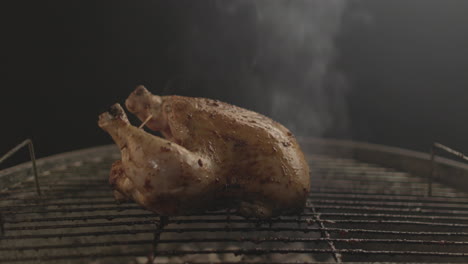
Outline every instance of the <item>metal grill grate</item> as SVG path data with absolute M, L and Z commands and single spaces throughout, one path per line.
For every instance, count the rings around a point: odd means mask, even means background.
M 253 219 L 247 219 L 221 211 L 186 217 L 171 218 L 165 228 L 158 231 L 159 218 L 133 203 L 116 204 L 107 182 L 110 164 L 120 157 L 114 148 L 108 147 L 89 151 L 84 155 L 69 155 L 58 164 L 42 167 L 40 174 L 42 197 L 36 197 L 34 181 L 28 180 L 0 192 L 0 204 L 2 228 L 0 238 L 0 263 L 144 263 L 150 259 L 155 245 L 155 263 L 216 262 L 273 262 L 277 263 L 326 261 L 331 263 L 350 262 L 468 262 L 468 194 L 437 183 L 432 184 L 432 196 L 427 198 L 427 180 L 410 174 L 361 162 L 354 159 L 317 154 L 308 155 L 312 171 L 312 190 L 307 206 L 301 215 L 276 218 L 263 223 Z M 23 172 L 31 173 L 24 165 Z M 0 174 L 0 180 L 7 174 Z

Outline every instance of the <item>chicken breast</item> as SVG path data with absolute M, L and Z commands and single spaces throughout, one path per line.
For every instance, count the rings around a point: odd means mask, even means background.
M 223 208 L 237 208 L 240 214 L 248 217 L 267 218 L 277 215 L 298 213 L 303 209 L 310 187 L 309 169 L 302 152 L 292 133 L 278 123 L 260 114 L 215 100 L 177 96 L 159 96 L 153 95 L 143 87 L 138 87 L 126 101 L 127 109 L 143 121 L 148 120 L 146 124 L 150 129 L 161 132 L 165 139 L 147 133 L 129 124 L 122 109 L 117 105 L 109 112 L 101 115 L 99 125 L 111 135 L 122 151 L 122 160 L 115 163 L 111 171 L 110 182 L 117 192 L 117 196 L 131 198 L 151 210 L 162 215 L 177 215 Z

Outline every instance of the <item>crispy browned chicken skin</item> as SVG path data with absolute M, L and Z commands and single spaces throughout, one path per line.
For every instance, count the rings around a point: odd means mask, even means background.
M 111 171 L 110 182 L 115 190 L 116 198 L 131 198 L 150 210 L 162 215 L 180 215 L 222 208 L 235 208 L 243 215 L 249 217 L 267 218 L 275 215 L 297 213 L 303 209 L 310 187 L 309 169 L 302 152 L 293 135 L 282 125 L 260 114 L 215 100 L 177 96 L 155 96 L 140 85 L 129 97 L 126 102 L 127 109 L 143 121 L 151 117 L 146 124 L 150 129 L 161 132 L 165 139 L 150 134 L 129 124 L 121 105 L 114 105 L 111 110 L 100 116 L 99 126 L 109 132 L 121 150 L 122 160 L 114 163 Z

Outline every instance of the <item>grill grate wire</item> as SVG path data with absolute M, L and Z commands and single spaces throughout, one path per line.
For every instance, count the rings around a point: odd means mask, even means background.
M 155 246 L 155 261 L 176 263 L 195 262 L 273 262 L 280 263 L 300 261 L 305 262 L 325 261 L 331 263 L 388 261 L 401 262 L 468 262 L 468 194 L 434 182 L 431 187 L 432 196 L 427 197 L 427 180 L 420 177 L 347 158 L 315 154 L 309 155 L 312 181 L 312 188 L 308 203 L 302 214 L 298 216 L 284 216 L 265 222 L 244 218 L 221 211 L 191 216 L 170 218 L 158 236 L 157 245 L 154 246 L 156 226 L 160 224 L 158 217 L 133 203 L 117 204 L 113 199 L 112 192 L 107 182 L 110 164 L 120 156 L 112 149 L 106 155 L 67 162 L 40 172 L 42 197 L 37 198 L 34 181 L 30 180 L 0 192 L 1 231 L 0 242 L 0 263 L 41 263 L 45 261 L 55 263 L 145 263 L 152 254 Z

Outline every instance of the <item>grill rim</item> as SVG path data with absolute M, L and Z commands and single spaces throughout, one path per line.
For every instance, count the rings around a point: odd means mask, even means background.
M 306 154 L 338 153 L 342 157 L 353 158 L 360 161 L 397 169 L 405 172 L 409 172 L 425 178 L 430 172 L 430 153 L 426 153 L 397 147 L 358 141 L 325 138 L 305 137 L 298 137 L 298 142 Z M 46 169 L 66 164 L 71 160 L 76 160 L 80 158 L 83 160 L 88 160 L 95 156 L 117 150 L 119 150 L 115 144 L 107 144 L 93 147 L 74 150 L 36 159 L 38 169 Z M 436 155 L 436 163 L 445 167 L 450 167 L 455 170 L 461 170 L 467 173 L 462 175 L 456 174 L 468 181 L 468 164 Z M 31 170 L 31 162 L 25 162 L 14 166 L 0 170 L 0 185 L 4 178 L 11 174 Z M 420 167 L 410 167 L 411 163 L 418 163 L 424 162 L 424 168 Z M 448 179 L 445 177 L 438 180 Z M 0 188 L 0 193 L 4 192 Z M 368 155 L 370 151 L 372 155 Z
M 359 161 L 376 164 L 381 166 L 393 168 L 402 171 L 414 174 L 423 178 L 427 178 L 430 173 L 430 153 L 426 153 L 402 148 L 358 141 L 325 138 L 305 137 L 298 137 L 298 142 L 306 154 L 337 154 L 341 157 L 353 158 Z M 70 151 L 36 159 L 36 162 L 38 170 L 45 170 L 67 164 L 72 160 L 89 160 L 94 156 L 118 150 L 116 144 L 109 144 Z M 433 180 L 450 186 L 468 193 L 468 164 L 436 155 L 435 162 L 438 165 L 439 173 L 445 177 L 439 177 Z M 14 166 L 0 170 L 0 194 L 4 192 L 7 186 L 3 186 L 2 182 L 14 175 L 17 181 L 22 181 L 32 176 L 24 174 L 31 169 L 31 162 L 25 162 Z M 17 178 L 17 174 L 24 175 Z

